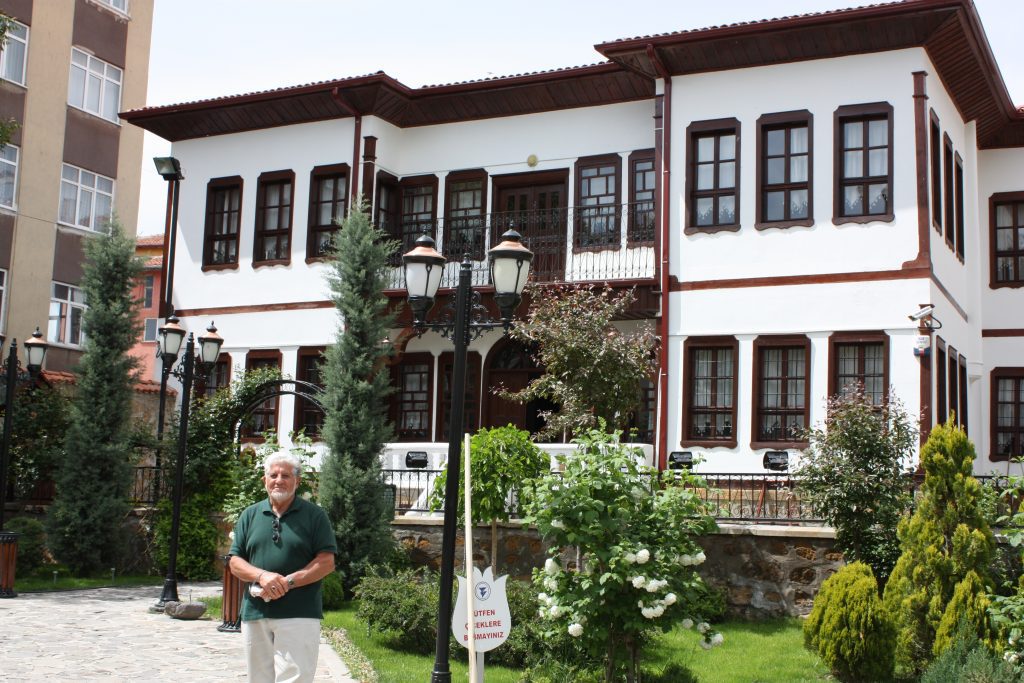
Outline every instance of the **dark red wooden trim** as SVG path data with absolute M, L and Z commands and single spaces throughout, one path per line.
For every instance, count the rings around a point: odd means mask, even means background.
M 827 273 L 789 276 L 773 276 L 714 280 L 686 281 L 681 282 L 673 276 L 670 286 L 670 291 L 695 291 L 755 287 L 763 287 L 861 282 L 927 278 L 931 276 L 930 269 L 918 267 L 895 270 L 847 272 L 849 273 Z

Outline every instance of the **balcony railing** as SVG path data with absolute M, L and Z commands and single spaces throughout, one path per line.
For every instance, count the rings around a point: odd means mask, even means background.
M 435 222 L 409 221 L 393 227 L 382 226 L 392 237 L 401 241 L 401 248 L 392 258 L 393 269 L 387 286 L 397 289 L 405 288 L 401 268 L 401 255 L 410 249 L 421 234 L 430 234 L 436 241 L 438 250 L 448 258 L 441 288 L 457 285 L 459 263 L 464 253 L 473 260 L 473 285 L 487 285 L 489 281 L 486 253 L 507 229 L 515 229 L 522 235 L 524 243 L 534 254 L 530 277 L 536 283 L 597 282 L 654 278 L 655 273 L 654 232 L 654 209 L 652 201 L 629 204 L 577 207 L 496 213 L 440 219 Z

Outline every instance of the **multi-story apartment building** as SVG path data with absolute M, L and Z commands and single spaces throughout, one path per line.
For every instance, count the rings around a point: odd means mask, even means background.
M 121 123 L 117 112 L 145 104 L 153 6 L 152 0 L 0 0 L 0 12 L 16 20 L 0 57 L 0 119 L 14 119 L 19 125 L 10 144 L 0 151 L 0 272 L 4 309 L 0 314 L 1 331 L 20 340 L 40 326 L 51 346 L 45 364 L 52 371 L 65 371 L 76 366 L 82 343 L 81 315 L 87 305 L 81 286 L 84 241 L 105 230 L 107 221 L 116 214 L 128 234 L 136 234 L 143 131 Z
M 623 326 L 651 325 L 662 339 L 658 373 L 647 387 L 636 423 L 663 466 L 673 450 L 699 454 L 707 471 L 757 471 L 766 451 L 801 451 L 801 430 L 824 419 L 827 398 L 858 383 L 878 402 L 891 390 L 920 421 L 923 434 L 952 412 L 979 447 L 979 472 L 1022 452 L 1024 408 L 1024 116 L 1011 103 L 971 0 L 908 0 L 860 8 L 613 41 L 595 46 L 606 61 L 590 66 L 411 90 L 383 73 L 124 113 L 124 118 L 171 141 L 183 169 L 173 300 L 186 327 L 198 332 L 213 318 L 227 343 L 218 377 L 270 363 L 295 378 L 316 380 L 318 352 L 332 341 L 338 323 L 327 294 L 323 253 L 338 218 L 363 197 L 379 225 L 408 249 L 418 234 L 429 233 L 452 262 L 469 252 L 485 285 L 485 253 L 507 227 L 515 225 L 534 254 L 534 281 L 601 283 L 637 289 L 637 301 Z M 393 330 L 395 394 L 391 406 L 399 445 L 446 441 L 452 348 L 437 335 L 413 336 L 407 328 Z M 510 404 L 491 391 L 498 385 L 516 389 L 540 373 L 529 354 L 495 331 L 473 342 L 469 355 L 468 428 L 511 423 L 534 429 L 542 406 Z M 316 413 L 287 397 L 264 407 L 260 425 L 316 430 Z M 398 267 L 388 295 L 399 301 L 406 296 Z

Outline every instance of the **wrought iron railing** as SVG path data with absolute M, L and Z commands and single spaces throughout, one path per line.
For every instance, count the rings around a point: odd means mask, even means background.
M 384 230 L 401 241 L 401 248 L 392 256 L 388 287 L 398 289 L 404 288 L 401 269 L 401 256 L 424 231 L 437 241 L 437 249 L 449 259 L 440 287 L 454 287 L 457 283 L 459 263 L 464 253 L 473 259 L 473 285 L 486 285 L 489 281 L 486 251 L 499 242 L 501 234 L 512 228 L 522 235 L 524 244 L 535 254 L 531 269 L 531 280 L 539 283 L 610 281 L 654 278 L 654 209 L 652 201 L 622 204 L 494 213 L 437 220 L 393 227 L 383 226 Z

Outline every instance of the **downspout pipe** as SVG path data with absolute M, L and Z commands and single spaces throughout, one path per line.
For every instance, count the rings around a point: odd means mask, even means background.
M 351 210 L 358 205 L 359 189 L 359 169 L 361 169 L 359 156 L 360 152 L 361 132 L 362 116 L 341 96 L 339 87 L 335 86 L 331 91 L 332 97 L 342 109 L 354 118 L 353 157 L 350 173 L 352 177 L 351 182 L 351 198 L 349 206 Z
M 664 84 L 662 115 L 661 176 L 661 196 L 659 222 L 658 277 L 659 281 L 661 314 L 658 333 L 661 341 L 659 351 L 658 395 L 660 396 L 657 435 L 656 460 L 659 471 L 665 469 L 667 461 L 668 386 L 669 360 L 669 259 L 670 194 L 672 126 L 672 77 L 653 45 L 649 43 L 646 47 L 646 53 Z

